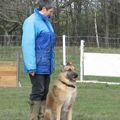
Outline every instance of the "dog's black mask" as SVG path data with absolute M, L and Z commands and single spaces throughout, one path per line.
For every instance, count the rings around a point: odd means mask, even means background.
M 71 81 L 76 81 L 76 79 L 78 76 L 78 74 L 76 72 L 70 71 L 67 73 L 67 78 Z

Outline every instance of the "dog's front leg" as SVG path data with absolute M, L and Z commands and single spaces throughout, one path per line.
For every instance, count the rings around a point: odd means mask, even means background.
M 60 105 L 57 107 L 56 114 L 56 120 L 60 120 L 61 111 L 62 105 Z
M 67 120 L 72 120 L 72 106 L 69 110 L 67 118 Z
M 60 120 L 72 120 L 72 108 L 67 109 L 69 110 L 62 110 L 61 112 L 61 116 Z

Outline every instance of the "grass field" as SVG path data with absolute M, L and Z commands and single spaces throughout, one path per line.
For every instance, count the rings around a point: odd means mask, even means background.
M 120 86 L 109 85 L 101 84 L 83 84 L 79 83 L 77 84 L 78 88 L 78 93 L 76 101 L 73 108 L 73 120 L 120 120 Z M 0 88 L 0 120 L 29 120 L 29 110 L 28 99 L 31 88 L 30 82 L 28 76 L 23 73 L 23 68 L 22 63 L 21 61 L 20 68 L 20 78 L 22 86 L 21 88 Z M 51 86 L 53 82 L 57 77 L 58 73 L 60 69 L 59 63 L 62 61 L 58 55 L 56 57 L 56 66 L 57 66 L 54 74 L 52 75 L 51 84 Z M 108 78 L 113 80 L 117 78 L 115 78 Z M 76 60 L 75 62 L 79 61 L 80 60 Z

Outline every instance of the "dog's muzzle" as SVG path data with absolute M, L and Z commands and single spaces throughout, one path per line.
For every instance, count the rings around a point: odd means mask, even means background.
M 69 80 L 70 79 L 72 81 L 76 81 L 76 80 L 78 76 L 79 75 L 75 72 L 69 72 L 67 75 Z

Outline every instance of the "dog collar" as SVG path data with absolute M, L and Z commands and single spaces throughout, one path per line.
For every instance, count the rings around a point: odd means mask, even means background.
M 61 82 L 65 85 L 69 87 L 75 88 L 75 86 L 73 85 L 68 84 L 60 80 L 60 82 Z

